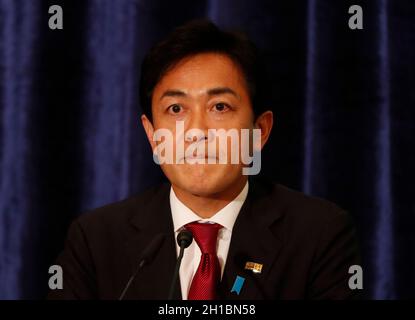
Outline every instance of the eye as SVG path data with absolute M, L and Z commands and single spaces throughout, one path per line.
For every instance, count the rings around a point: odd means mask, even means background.
M 215 111 L 222 112 L 228 111 L 227 110 L 231 107 L 225 103 L 218 103 L 214 105 L 214 107 Z
M 181 106 L 177 104 L 174 104 L 168 107 L 168 109 L 169 112 L 176 114 L 180 113 L 182 110 L 182 106 Z

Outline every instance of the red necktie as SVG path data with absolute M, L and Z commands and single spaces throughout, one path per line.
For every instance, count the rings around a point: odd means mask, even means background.
M 223 227 L 219 224 L 201 223 L 194 222 L 186 225 L 186 229 L 190 230 L 193 234 L 193 236 L 201 251 L 201 258 L 200 263 L 192 281 L 189 292 L 188 297 L 189 300 L 212 300 L 216 298 L 216 291 L 220 278 L 220 267 L 216 252 L 216 248 L 218 231 Z

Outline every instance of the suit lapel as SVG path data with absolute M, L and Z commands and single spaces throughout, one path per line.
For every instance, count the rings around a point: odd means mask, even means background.
M 125 299 L 167 299 L 170 286 L 176 262 L 176 251 L 174 230 L 170 207 L 169 196 L 170 186 L 166 184 L 161 186 L 152 197 L 149 197 L 149 202 L 146 206 L 139 208 L 140 212 L 134 215 L 131 222 L 135 230 L 130 237 L 127 245 L 129 258 L 132 272 L 134 272 L 141 254 L 156 235 L 160 233 L 164 235 L 164 240 L 158 252 L 152 262 L 144 267 L 138 275 L 132 285 Z M 181 299 L 180 283 L 178 279 L 176 286 L 174 299 Z
M 270 287 L 266 285 L 267 279 L 280 251 L 282 244 L 281 240 L 274 235 L 270 230 L 270 226 L 280 218 L 282 213 L 278 206 L 273 203 L 267 203 L 271 199 L 266 197 L 267 188 L 258 184 L 250 180 L 250 188 L 247 198 L 235 223 L 232 233 L 232 237 L 230 247 L 220 288 L 220 297 L 224 299 L 266 299 L 270 297 L 265 288 Z M 255 262 L 263 265 L 261 273 L 255 273 L 250 270 L 245 270 L 246 262 Z M 239 294 L 235 292 L 231 292 L 237 276 L 243 277 L 245 279 Z
M 275 263 L 282 246 L 281 235 L 274 235 L 269 228 L 282 217 L 282 209 L 267 194 L 273 186 L 265 186 L 250 179 L 249 194 L 240 212 L 233 228 L 231 241 L 224 272 L 219 290 L 219 298 L 232 300 L 266 299 L 271 297 L 266 291 L 267 278 Z M 163 243 L 153 261 L 142 269 L 131 286 L 125 299 L 167 299 L 171 280 L 176 262 L 176 252 L 175 237 L 169 199 L 170 185 L 165 185 L 160 187 L 149 199 L 149 203 L 130 219 L 134 230 L 128 238 L 127 245 L 127 254 L 130 261 L 132 275 L 137 266 L 140 255 L 146 247 L 158 233 L 162 233 L 165 237 Z M 245 265 L 247 261 L 263 264 L 262 273 L 254 273 L 250 270 L 245 270 Z M 237 276 L 244 277 L 244 283 L 239 294 L 231 291 Z M 180 300 L 182 299 L 179 279 L 176 283 L 174 299 Z

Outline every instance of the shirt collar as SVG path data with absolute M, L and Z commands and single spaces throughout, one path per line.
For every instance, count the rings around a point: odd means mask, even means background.
M 241 208 L 247 196 L 249 187 L 248 180 L 246 184 L 237 197 L 211 217 L 207 219 L 203 219 L 196 214 L 178 199 L 172 187 L 171 186 L 170 193 L 170 204 L 172 215 L 174 228 L 175 232 L 179 231 L 183 226 L 189 223 L 197 221 L 202 222 L 208 222 L 217 223 L 223 226 L 226 230 L 232 231 L 235 222 Z

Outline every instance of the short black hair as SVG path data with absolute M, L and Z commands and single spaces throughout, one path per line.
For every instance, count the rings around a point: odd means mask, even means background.
M 164 39 L 153 47 L 144 58 L 141 67 L 141 75 L 139 91 L 140 99 L 140 103 L 143 113 L 152 121 L 151 106 L 152 96 L 155 87 L 165 74 L 169 70 L 182 60 L 187 57 L 201 53 L 212 52 L 225 54 L 231 58 L 241 69 L 245 77 L 255 118 L 263 112 L 271 109 L 266 107 L 266 94 L 270 94 L 267 89 L 268 83 L 263 61 L 257 48 L 243 33 L 237 32 L 232 32 L 220 30 L 217 26 L 210 21 L 205 19 L 197 19 L 189 22 L 177 28 Z

